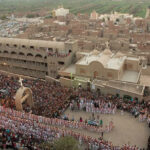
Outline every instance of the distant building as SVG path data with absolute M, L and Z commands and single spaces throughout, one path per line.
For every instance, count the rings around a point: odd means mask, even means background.
M 150 18 L 150 6 L 149 6 L 146 11 L 146 12 L 145 18 L 147 18 L 145 19 Z
M 103 14 L 99 16 L 99 20 L 100 19 L 104 20 L 103 19 L 106 21 L 120 22 L 123 22 L 125 20 L 123 19 L 131 18 L 132 20 L 133 16 L 134 15 L 128 14 L 126 14 L 117 12 L 113 12 L 110 14 Z
M 94 10 L 90 15 L 90 19 L 95 20 L 97 20 L 99 16 L 99 14 Z
M 64 9 L 63 6 L 61 6 L 57 9 L 54 9 L 52 12 L 52 16 L 55 17 L 64 16 L 65 17 L 68 13 L 69 15 L 69 9 Z

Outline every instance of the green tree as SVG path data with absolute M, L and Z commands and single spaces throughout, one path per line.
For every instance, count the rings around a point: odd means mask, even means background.
M 0 17 L 1 20 L 6 20 L 8 18 L 4 15 Z
M 39 145 L 40 149 L 47 150 L 52 150 L 53 148 L 53 144 L 48 142 L 43 142 Z
M 79 144 L 77 140 L 70 136 L 64 136 L 66 137 L 62 137 L 54 142 L 54 149 L 57 150 L 80 150 L 79 145 L 78 147 Z

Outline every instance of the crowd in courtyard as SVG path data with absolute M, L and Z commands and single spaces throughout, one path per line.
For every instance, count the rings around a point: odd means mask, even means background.
M 59 84 L 55 84 L 46 82 L 41 80 L 28 79 L 24 79 L 23 81 L 23 85 L 26 87 L 27 87 L 31 88 L 33 95 L 34 106 L 35 106 L 33 110 L 32 110 L 34 114 L 40 115 L 48 117 L 56 117 L 60 115 L 65 109 L 69 104 L 68 98 L 71 94 L 72 93 L 72 89 L 70 89 L 63 87 Z M 15 95 L 17 91 L 20 87 L 19 78 L 17 77 L 9 77 L 4 75 L 0 75 L 0 82 L 1 80 L 0 89 L 2 89 L 2 91 L 0 93 L 1 105 L 5 106 L 6 107 L 14 108 L 15 110 Z M 26 109 L 27 111 L 28 109 L 28 105 Z
M 84 89 L 78 89 L 80 90 L 76 91 L 75 96 L 72 100 L 70 104 L 70 108 L 73 112 L 74 109 L 81 110 L 88 112 L 103 114 L 115 114 L 116 110 L 118 109 L 122 110 L 121 111 L 122 116 L 124 113 L 124 111 L 126 111 L 132 114 L 135 118 L 138 117 L 139 119 L 139 121 L 147 121 L 147 122 L 150 128 L 150 103 L 149 101 L 145 101 L 143 100 L 138 102 L 137 100 L 129 101 L 131 100 L 125 100 L 122 98 L 115 96 L 111 95 L 107 95 L 103 96 L 95 92 L 88 91 Z
M 26 137 L 34 137 L 34 139 L 51 141 L 61 136 L 70 135 L 75 137 L 80 141 L 87 143 L 88 147 L 93 150 L 97 150 L 101 148 L 110 149 L 129 149 L 133 150 L 140 149 L 135 146 L 124 145 L 120 147 L 115 147 L 111 142 L 105 141 L 100 136 L 100 139 L 96 139 L 75 133 L 75 132 L 67 130 L 67 128 L 73 128 L 82 129 L 97 132 L 109 132 L 114 128 L 113 122 L 109 123 L 106 127 L 101 126 L 99 127 L 88 125 L 87 120 L 84 123 L 81 116 L 80 121 L 70 120 L 72 121 L 67 121 L 60 119 L 60 115 L 64 112 L 70 103 L 70 108 L 73 112 L 75 108 L 76 109 L 81 110 L 93 113 L 93 120 L 95 120 L 94 113 L 105 114 L 115 114 L 117 109 L 121 110 L 122 116 L 124 111 L 131 113 L 135 118 L 139 116 L 139 121 L 147 121 L 150 128 L 150 103 L 143 101 L 139 102 L 135 100 L 131 101 L 123 99 L 119 97 L 110 95 L 104 96 L 97 92 L 83 89 L 81 88 L 78 89 L 62 87 L 59 83 L 51 83 L 47 82 L 37 79 L 23 79 L 23 86 L 31 88 L 33 93 L 34 107 L 31 111 L 27 106 L 27 112 L 23 112 L 23 113 L 15 111 L 15 97 L 16 91 L 20 88 L 19 79 L 18 77 L 11 77 L 1 74 L 0 77 L 1 84 L 0 85 L 0 102 L 2 106 L 0 111 L 0 124 L 2 135 L 6 134 L 7 130 L 13 129 L 10 131 L 16 135 L 21 135 Z M 6 140 L 8 144 L 9 143 L 6 139 L 7 134 L 6 136 L 4 136 L 5 141 L 3 146 L 6 146 Z M 65 127 L 61 129 L 53 126 L 62 126 Z M 10 116 L 9 117 L 8 113 L 15 114 Z M 6 109 L 10 107 L 12 109 Z M 30 146 L 33 144 L 29 144 Z
M 2 142 L 2 148 L 5 148 L 10 146 L 16 149 L 19 148 L 29 147 L 33 147 L 33 149 L 38 150 L 38 140 L 40 144 L 43 141 L 51 142 L 56 139 L 60 138 L 62 136 L 72 136 L 78 140 L 80 144 L 84 144 L 83 143 L 87 145 L 87 150 L 97 150 L 101 149 L 112 150 L 119 150 L 124 149 L 139 150 L 141 149 L 136 146 L 131 146 L 124 144 L 126 145 L 120 146 L 114 146 L 111 142 L 103 140 L 101 137 L 98 139 L 88 136 L 83 135 L 79 133 L 77 133 L 71 130 L 67 130 L 67 126 L 64 128 L 59 127 L 59 123 L 57 119 L 52 119 L 27 113 L 21 112 L 16 111 L 9 108 L 5 108 L 1 106 L 0 107 L 0 130 L 1 135 L 0 135 Z M 51 126 L 48 124 L 52 124 L 56 126 Z M 57 122 L 58 124 L 55 123 Z

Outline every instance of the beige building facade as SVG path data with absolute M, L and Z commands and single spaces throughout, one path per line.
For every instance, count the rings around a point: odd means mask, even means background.
M 109 48 L 106 48 L 105 50 L 101 52 L 96 50 L 93 51 L 88 53 L 82 53 L 79 58 L 75 65 L 69 66 L 69 67 L 65 69 L 60 71 L 59 74 L 62 76 L 60 80 L 62 84 L 66 85 L 67 86 L 81 86 L 85 88 L 89 87 L 92 89 L 96 89 L 101 91 L 101 93 L 106 94 L 111 94 L 115 95 L 116 94 L 122 97 L 126 96 L 134 99 L 135 98 L 141 100 L 143 97 L 145 86 L 140 84 L 140 80 L 141 74 L 143 67 L 143 63 L 141 57 L 135 56 L 131 56 L 124 53 L 119 52 L 115 53 L 112 53 Z
M 85 76 L 93 79 L 95 78 L 107 80 L 119 80 L 124 81 L 137 83 L 139 79 L 140 70 L 142 69 L 142 65 L 140 57 L 137 57 L 127 56 L 124 54 L 120 52 L 116 53 L 117 54 L 112 53 L 109 49 L 106 49 L 102 52 L 100 52 L 96 50 L 93 51 L 82 58 L 75 64 L 76 74 L 78 76 Z M 130 79 L 128 78 L 129 76 L 130 78 Z
M 14 73 L 19 74 L 25 75 L 38 78 L 45 78 L 45 76 L 50 76 L 56 78 L 58 74 L 57 71 L 61 68 L 66 67 L 70 64 L 71 64 L 74 58 L 75 54 L 77 50 L 77 43 L 78 42 L 69 40 L 70 41 L 63 42 L 49 41 L 35 40 L 7 38 L 0 38 L 0 70 L 2 70 Z

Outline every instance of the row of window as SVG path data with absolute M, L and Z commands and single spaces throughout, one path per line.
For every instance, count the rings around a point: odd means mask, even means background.
M 9 58 L 5 58 L 1 57 L 0 60 L 2 61 L 6 61 L 14 63 L 12 62 L 16 63 L 14 62 L 19 63 L 25 63 L 31 65 L 29 64 L 36 65 L 43 66 L 47 67 L 47 63 L 41 62 L 29 61 L 16 59 Z
M 60 65 L 64 65 L 65 63 L 62 61 L 58 61 L 59 66 Z M 55 65 L 55 62 L 49 62 L 49 64 L 54 65 Z
M 14 48 L 12 47 L 17 48 L 21 48 L 26 49 L 31 48 L 29 49 L 33 49 L 37 50 L 35 49 L 44 50 L 53 51 L 53 48 L 42 47 L 36 48 L 38 47 L 32 46 L 32 45 L 28 47 L 25 45 L 20 46 L 16 44 L 12 45 L 8 44 L 9 43 L 5 44 L 0 43 L 0 48 L 2 46 L 9 47 Z M 57 49 L 56 48 L 56 50 L 57 50 Z
M 36 54 L 35 57 L 37 57 L 42 58 L 43 56 L 40 54 Z M 31 53 L 29 53 L 25 56 L 29 56 L 33 57 L 35 56 Z M 26 55 L 22 52 L 19 52 L 18 55 L 24 56 Z M 17 53 L 13 51 L 9 54 L 15 55 L 17 55 Z M 8 54 L 10 53 L 7 51 L 3 51 L 4 54 Z M 44 58 L 46 59 L 47 57 L 46 55 Z M 1 50 L 0 53 L 2 53 Z

